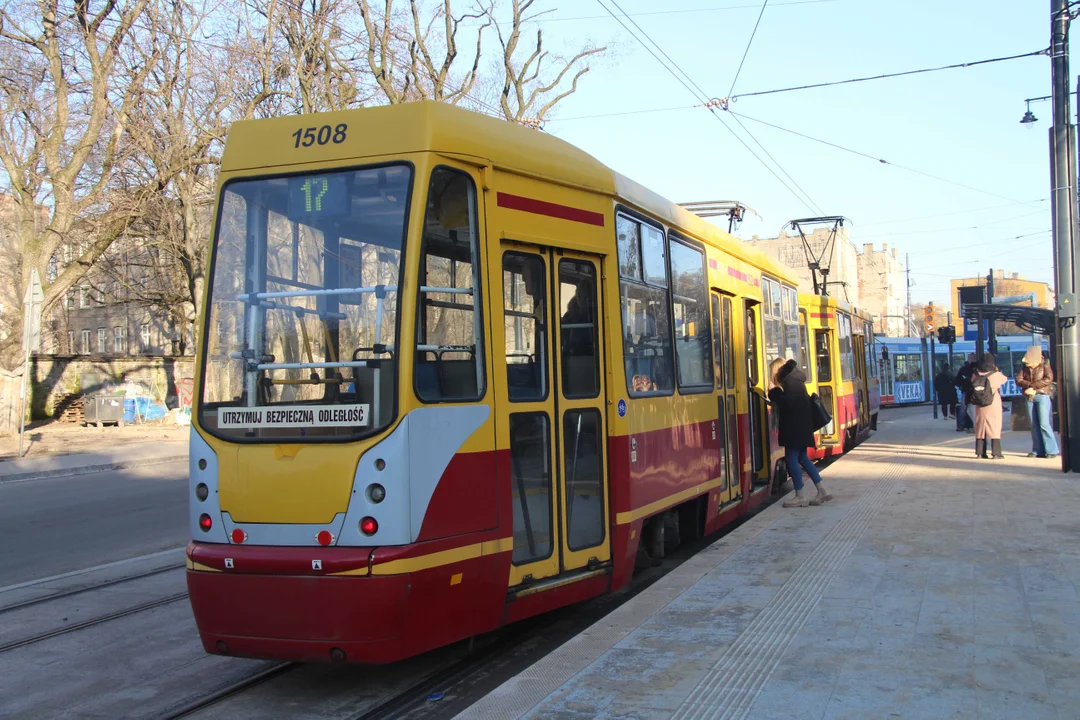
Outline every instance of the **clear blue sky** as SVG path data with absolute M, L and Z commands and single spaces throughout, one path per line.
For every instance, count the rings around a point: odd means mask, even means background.
M 948 300 L 947 278 L 985 273 L 990 266 L 1052 283 L 1049 194 L 1048 101 L 1031 105 L 1040 120 L 1033 128 L 1019 124 L 1026 98 L 1050 94 L 1050 59 L 1044 56 L 963 69 L 737 100 L 734 111 L 978 189 L 971 190 L 859 157 L 744 120 L 745 125 L 825 214 L 848 216 L 855 245 L 886 242 L 911 255 L 913 302 Z M 749 217 L 738 234 L 774 236 L 790 219 L 818 214 L 791 195 L 707 110 L 699 109 L 579 119 L 583 116 L 692 105 L 698 102 L 593 0 L 544 0 L 553 11 L 543 26 L 550 40 L 570 47 L 585 40 L 612 45 L 612 53 L 584 78 L 579 93 L 563 102 L 545 130 L 582 148 L 615 169 L 676 202 L 735 198 L 756 209 L 763 219 Z M 799 0 L 770 0 L 733 94 L 1022 54 L 1049 45 L 1049 2 L 1045 0 L 911 0 L 901 3 L 872 0 L 839 0 L 794 4 Z M 620 6 L 712 97 L 726 97 L 761 7 L 755 0 L 618 0 Z

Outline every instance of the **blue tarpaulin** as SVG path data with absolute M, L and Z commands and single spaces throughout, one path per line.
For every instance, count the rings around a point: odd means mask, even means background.
M 166 416 L 167 410 L 164 406 L 153 404 L 150 397 L 141 397 L 137 398 L 129 398 L 124 400 L 124 423 L 134 423 L 137 414 L 144 420 L 158 420 Z

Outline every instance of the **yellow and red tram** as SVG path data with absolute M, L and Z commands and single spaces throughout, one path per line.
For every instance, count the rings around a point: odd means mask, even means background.
M 417 104 L 235 123 L 222 160 L 191 437 L 191 541 L 186 552 L 190 598 L 204 647 L 210 653 L 309 661 L 388 662 L 497 628 L 502 624 L 624 587 L 641 561 L 655 559 L 675 542 L 714 531 L 763 502 L 777 482 L 778 452 L 764 400 L 771 356 L 800 357 L 799 299 L 790 274 L 738 240 L 614 172 L 583 152 L 551 136 L 442 104 Z
M 803 341 L 802 347 L 807 349 L 803 364 L 808 377 L 808 389 L 817 393 L 833 418 L 832 422 L 816 434 L 817 445 L 809 451 L 811 458 L 818 459 L 843 454 L 869 436 L 871 430 L 876 430 L 880 405 L 879 369 L 874 352 L 873 319 L 845 301 L 836 298 L 802 294 L 799 298 Z

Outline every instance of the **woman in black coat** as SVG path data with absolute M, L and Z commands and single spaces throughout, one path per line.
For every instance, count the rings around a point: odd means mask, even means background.
M 952 374 L 951 369 L 947 364 L 943 364 L 941 370 L 934 380 L 934 386 L 937 397 L 937 400 L 941 407 L 943 416 L 947 419 L 950 417 L 949 410 L 951 407 L 952 413 L 952 418 L 956 418 L 958 398 L 955 385 L 956 380 Z
M 785 449 L 786 466 L 795 487 L 795 496 L 784 501 L 783 507 L 802 507 L 821 504 L 833 498 L 823 487 L 820 474 L 808 456 L 807 448 L 815 444 L 810 399 L 805 386 L 806 377 L 794 360 L 786 361 L 777 357 L 770 365 L 770 376 L 772 383 L 768 396 L 779 419 L 779 442 Z M 803 492 L 802 470 L 806 471 L 815 485 L 817 495 L 812 499 L 808 499 Z

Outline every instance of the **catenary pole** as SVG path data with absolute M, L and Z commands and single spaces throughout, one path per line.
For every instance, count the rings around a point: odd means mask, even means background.
M 905 253 L 906 282 L 907 288 L 907 297 L 905 317 L 906 318 L 907 328 L 905 335 L 909 337 L 911 336 L 911 328 L 912 324 L 911 313 L 911 290 L 910 267 L 909 253 Z
M 1076 179 L 1074 126 L 1070 122 L 1070 105 L 1068 51 L 1069 10 L 1067 0 L 1051 0 L 1051 56 L 1053 123 L 1050 133 L 1052 231 L 1054 251 L 1054 266 L 1058 313 L 1058 365 L 1061 376 L 1058 394 L 1060 426 L 1062 437 L 1062 471 L 1080 472 L 1080 417 L 1080 330 L 1077 326 L 1075 275 L 1076 213 Z

